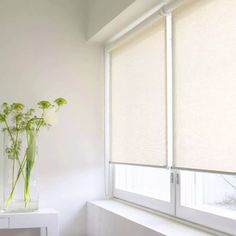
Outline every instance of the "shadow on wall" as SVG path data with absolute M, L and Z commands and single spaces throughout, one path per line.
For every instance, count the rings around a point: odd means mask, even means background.
M 71 232 L 71 224 L 72 226 L 73 224 L 74 232 L 79 232 L 80 227 L 81 228 L 84 228 L 87 223 L 86 220 L 87 210 L 87 206 L 85 205 L 82 207 L 81 207 L 79 211 L 77 210 L 73 216 L 74 217 L 71 217 L 70 223 L 66 224 L 63 228 L 61 233 L 62 235 L 66 235 L 67 232 Z

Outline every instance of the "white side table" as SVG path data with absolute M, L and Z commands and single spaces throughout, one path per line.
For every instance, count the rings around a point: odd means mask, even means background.
M 58 212 L 56 210 L 52 209 L 41 209 L 39 210 L 34 212 L 16 213 L 0 213 L 0 229 L 15 229 L 36 228 L 40 228 L 41 230 L 41 236 L 59 236 L 58 216 Z

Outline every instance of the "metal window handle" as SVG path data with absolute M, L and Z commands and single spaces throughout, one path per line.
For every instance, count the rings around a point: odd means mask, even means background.
M 180 182 L 180 176 L 178 172 L 176 175 L 176 184 L 178 184 L 179 186 Z
M 171 177 L 170 181 L 171 179 L 171 184 L 175 183 L 174 182 L 174 173 L 171 173 Z

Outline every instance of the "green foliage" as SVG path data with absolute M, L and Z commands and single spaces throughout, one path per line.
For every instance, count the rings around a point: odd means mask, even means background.
M 4 102 L 2 105 L 2 111 L 5 116 L 7 116 L 11 113 L 12 109 L 12 105 L 11 107 L 8 103 Z
M 17 141 L 13 143 L 12 143 L 10 147 L 7 147 L 5 151 L 9 159 L 13 159 L 11 160 L 17 159 L 17 158 L 19 155 L 21 148 L 21 140 L 19 140 Z
M 25 105 L 21 103 L 15 103 L 9 104 L 5 102 L 1 105 L 0 114 L 0 124 L 2 123 L 3 127 L 3 131 L 8 135 L 11 141 L 11 145 L 6 148 L 5 152 L 9 159 L 16 160 L 19 154 L 21 147 L 21 142 L 19 139 L 19 132 L 29 131 L 33 131 L 37 134 L 42 127 L 49 126 L 44 118 L 44 113 L 48 110 L 54 107 L 49 101 L 40 101 L 38 103 L 41 113 L 38 114 L 35 109 L 31 108 L 25 110 Z M 58 98 L 54 101 L 58 101 L 55 103 L 59 106 L 66 104 L 66 100 L 62 98 Z
M 7 102 L 2 103 L 0 110 L 0 123 L 3 126 L 2 131 L 5 132 L 10 141 L 9 146 L 5 148 L 5 153 L 7 158 L 12 161 L 12 188 L 10 193 L 6 202 L 7 208 L 13 198 L 14 192 L 21 175 L 24 180 L 24 196 L 25 206 L 29 203 L 30 197 L 29 185 L 31 173 L 35 163 L 36 147 L 36 137 L 42 127 L 50 127 L 52 124 L 52 116 L 50 121 L 49 109 L 54 115 L 62 105 L 67 104 L 67 101 L 63 98 L 57 98 L 53 103 L 44 100 L 37 103 L 39 109 L 30 108 L 26 109 L 24 104 L 15 102 L 9 105 Z M 21 140 L 22 136 L 20 135 L 23 131 L 26 135 L 27 139 L 27 146 L 26 150 L 21 150 L 23 145 Z M 17 162 L 19 168 L 15 176 L 15 162 Z M 22 152 L 24 154 L 23 159 L 19 157 Z
M 39 108 L 44 110 L 50 108 L 52 106 L 50 102 L 48 101 L 42 101 L 38 102 L 38 104 Z
M 5 118 L 6 117 L 2 114 L 0 114 L 0 122 L 4 122 Z
M 59 106 L 61 106 L 67 104 L 67 101 L 63 98 L 58 98 L 53 102 Z
M 30 198 L 29 189 L 29 182 L 31 174 L 31 172 L 33 168 L 35 162 L 36 154 L 36 137 L 34 132 L 30 131 L 28 133 L 27 131 L 28 139 L 28 146 L 26 152 L 26 163 L 25 174 L 24 191 L 24 198 L 25 204 L 26 206 Z
M 12 110 L 15 111 L 13 110 L 17 111 L 15 112 L 20 111 L 24 109 L 24 104 L 20 103 L 13 103 L 11 106 Z
M 9 131 L 13 133 L 9 136 L 11 136 L 18 131 L 31 130 L 38 132 L 41 128 L 47 126 L 51 126 L 45 121 L 44 116 L 48 109 L 54 109 L 56 113 L 57 112 L 61 106 L 62 106 L 68 103 L 67 102 L 64 98 L 56 98 L 53 103 L 50 102 L 46 100 L 39 101 L 37 104 L 39 108 L 37 112 L 34 108 L 25 109 L 25 105 L 24 104 L 15 102 L 11 104 L 9 104 L 5 102 L 1 105 L 0 114 L 0 123 L 4 124 L 3 130 L 7 131 L 9 134 Z M 40 113 L 41 110 L 41 115 Z

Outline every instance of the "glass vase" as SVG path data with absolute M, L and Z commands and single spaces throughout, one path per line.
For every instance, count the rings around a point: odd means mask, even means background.
M 3 155 L 3 179 L 2 181 L 3 185 L 2 189 L 3 193 L 3 203 L 2 210 L 8 212 L 22 212 L 33 211 L 38 209 L 38 201 L 39 197 L 37 183 L 37 162 L 38 158 L 37 147 L 37 136 L 34 131 L 30 130 L 24 131 L 17 131 L 13 132 L 9 130 L 4 130 Z

